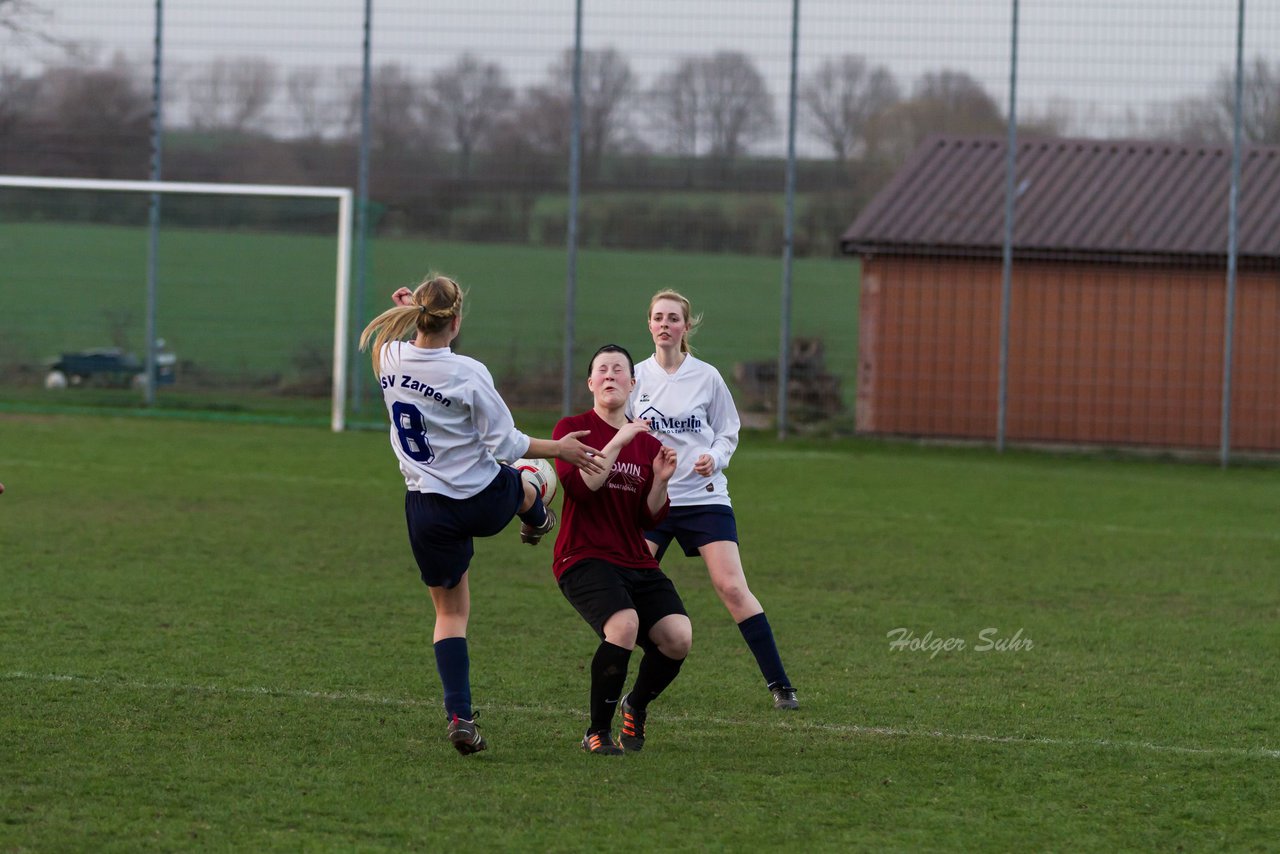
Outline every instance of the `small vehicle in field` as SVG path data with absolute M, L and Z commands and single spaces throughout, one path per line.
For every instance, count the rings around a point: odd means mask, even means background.
M 146 366 L 144 360 L 119 348 L 98 348 L 74 352 L 68 352 L 51 361 L 44 382 L 46 389 L 61 389 L 70 386 L 95 386 L 144 388 L 146 384 Z M 155 362 L 155 385 L 173 384 L 176 379 L 176 354 L 163 350 L 163 340 L 157 342 Z

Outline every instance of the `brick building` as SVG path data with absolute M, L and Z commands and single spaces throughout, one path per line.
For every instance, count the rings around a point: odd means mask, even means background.
M 1047 139 L 1019 142 L 1005 436 L 1012 441 L 1217 448 L 1221 437 L 1230 148 L 1153 142 Z M 992 439 L 996 436 L 1005 186 L 1004 139 L 937 137 L 925 142 L 841 237 L 842 251 L 862 258 L 857 426 L 866 433 Z M 1238 286 L 1232 381 L 1231 446 L 1243 450 L 1280 451 L 1280 149 L 1246 148 L 1239 201 Z

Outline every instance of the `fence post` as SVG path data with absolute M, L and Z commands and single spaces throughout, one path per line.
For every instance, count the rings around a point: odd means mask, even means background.
M 367 254 L 369 167 L 371 138 L 370 117 L 371 94 L 372 0 L 365 0 L 363 25 L 360 135 L 358 151 L 355 250 L 355 295 L 352 351 L 357 350 L 355 336 L 360 334 L 365 316 Z M 352 377 L 350 394 L 354 411 L 359 413 L 362 408 L 362 383 L 363 371 L 354 363 L 349 367 Z
M 572 408 L 572 365 L 574 352 L 577 274 L 578 208 L 580 189 L 581 127 L 582 0 L 575 0 L 575 27 L 572 68 L 572 92 L 567 239 L 567 263 L 563 360 L 562 373 L 562 416 L 570 416 Z
M 145 403 L 149 407 L 154 405 L 156 397 L 156 362 L 158 279 L 158 247 L 161 206 L 160 193 L 151 193 L 149 199 L 147 280 L 144 341 L 145 355 Z M 155 0 L 152 94 L 150 181 L 160 181 L 162 177 L 163 125 L 163 0 Z
M 788 112 L 783 261 L 781 296 L 781 318 L 778 371 L 777 429 L 778 439 L 786 439 L 788 431 L 788 405 L 791 326 L 792 276 L 794 241 L 794 221 L 796 170 L 796 155 L 795 146 L 797 111 L 797 77 L 799 16 L 800 0 L 792 0 L 792 13 Z
M 1001 453 L 1005 448 L 1008 387 L 1009 336 L 1011 307 L 1012 252 L 1015 219 L 1016 181 L 1018 40 L 1019 34 L 1019 0 L 1012 0 L 1009 103 L 1005 168 L 1005 193 L 1004 232 L 1002 250 L 1002 282 L 1001 289 L 997 431 L 997 448 Z
M 1233 125 L 1233 146 L 1229 195 L 1227 265 L 1227 287 L 1225 301 L 1223 383 L 1221 410 L 1220 464 L 1224 469 L 1229 465 L 1230 449 L 1233 347 L 1237 282 L 1238 220 L 1238 201 L 1241 167 L 1243 80 L 1244 71 L 1243 50 L 1245 0 L 1238 0 L 1236 60 Z

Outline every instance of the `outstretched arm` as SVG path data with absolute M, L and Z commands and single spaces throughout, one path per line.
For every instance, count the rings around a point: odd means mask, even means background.
M 581 470 L 586 475 L 606 474 L 608 470 L 600 452 L 580 441 L 581 437 L 588 436 L 590 431 L 582 430 L 568 433 L 558 439 L 554 440 L 531 438 L 529 448 L 525 456 L 532 458 L 557 459 L 568 463 Z
M 636 420 L 625 424 L 602 450 L 599 460 L 602 468 L 597 472 L 588 473 L 584 471 L 582 478 L 584 485 L 593 492 L 598 491 L 604 484 L 621 450 L 629 444 L 636 436 L 649 431 L 650 426 L 648 421 Z

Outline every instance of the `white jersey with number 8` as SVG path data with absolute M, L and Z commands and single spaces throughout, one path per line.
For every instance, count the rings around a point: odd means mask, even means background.
M 424 349 L 407 342 L 391 342 L 381 351 L 380 385 L 391 422 L 390 439 L 408 490 L 468 499 L 486 487 L 499 472 L 498 460 L 513 460 L 523 457 L 529 448 L 530 437 L 516 429 L 511 412 L 498 393 L 488 369 L 478 360 L 453 353 L 450 348 Z

